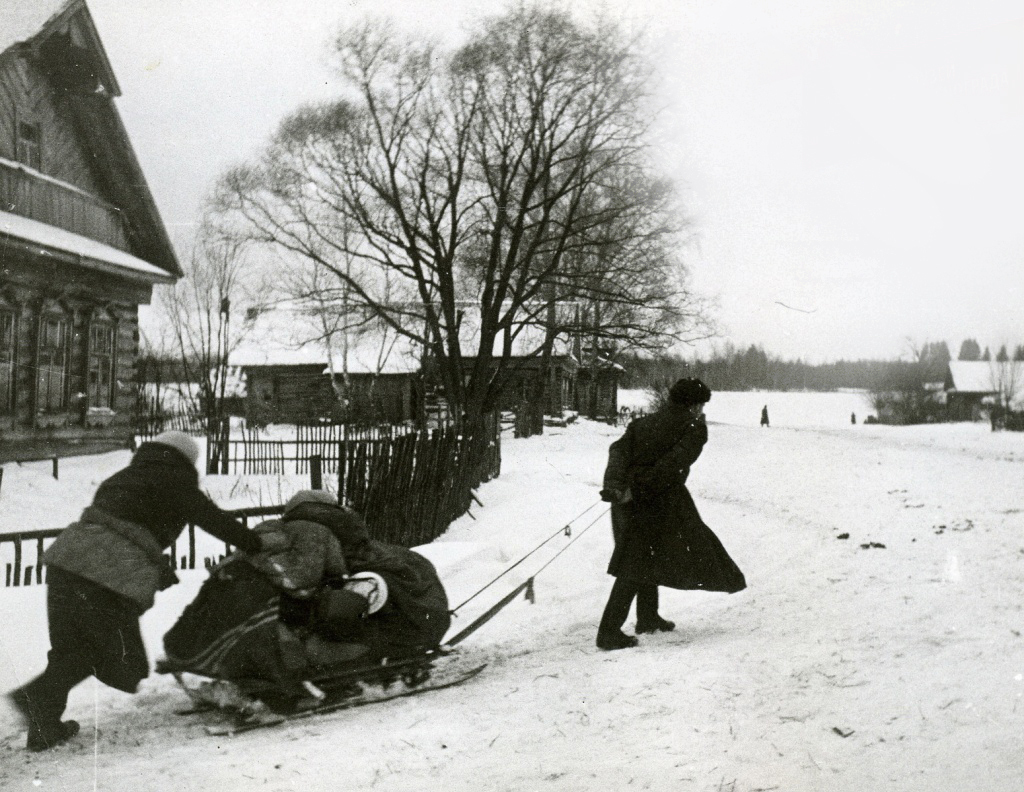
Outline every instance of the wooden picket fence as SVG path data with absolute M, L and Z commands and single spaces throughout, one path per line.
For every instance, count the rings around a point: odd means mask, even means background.
M 342 458 L 341 447 L 383 440 L 391 440 L 416 431 L 411 425 L 388 425 L 363 427 L 334 424 L 296 426 L 294 438 L 287 439 L 268 439 L 260 429 L 242 429 L 239 436 L 233 436 L 229 424 L 225 421 L 217 431 L 207 436 L 207 472 L 211 474 L 283 475 L 290 474 L 304 474 L 310 471 L 310 458 L 319 457 L 323 471 L 333 473 L 337 471 Z
M 145 442 L 165 431 L 179 431 L 192 435 L 202 435 L 206 433 L 205 422 L 202 416 L 189 413 L 167 412 L 155 412 L 137 413 L 133 418 L 134 433 L 140 442 Z

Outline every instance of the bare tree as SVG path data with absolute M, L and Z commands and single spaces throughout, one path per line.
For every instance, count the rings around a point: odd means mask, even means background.
M 229 355 L 236 349 L 254 320 L 255 312 L 250 310 L 255 304 L 254 295 L 260 290 L 253 280 L 251 267 L 245 256 L 245 242 L 215 233 L 210 227 L 204 227 L 198 236 L 186 276 L 162 293 L 161 307 L 167 317 L 176 353 L 179 357 L 186 382 L 181 395 L 191 412 L 203 418 L 208 431 L 214 431 L 226 416 L 225 401 L 229 380 Z
M 1024 384 L 1024 362 L 1015 359 L 1011 360 L 1008 355 L 1003 354 L 993 361 L 989 361 L 989 377 L 991 385 L 997 396 L 998 401 L 996 411 L 1000 417 L 1011 411 L 1020 394 L 1022 384 Z
M 464 46 L 449 54 L 423 42 L 401 40 L 388 26 L 368 24 L 340 34 L 336 47 L 345 98 L 301 110 L 285 121 L 260 163 L 231 171 L 221 181 L 217 200 L 222 219 L 249 238 L 287 252 L 293 265 L 331 272 L 350 304 L 428 351 L 455 412 L 472 418 L 493 407 L 510 373 L 514 354 L 533 327 L 545 330 L 526 355 L 548 355 L 556 338 L 580 331 L 583 318 L 594 340 L 659 348 L 700 331 L 702 314 L 685 285 L 685 272 L 676 255 L 678 238 L 666 187 L 653 178 L 647 142 L 649 73 L 637 42 L 606 21 L 584 27 L 565 12 L 522 7 L 482 22 Z M 468 304 L 475 315 L 473 338 L 462 332 Z

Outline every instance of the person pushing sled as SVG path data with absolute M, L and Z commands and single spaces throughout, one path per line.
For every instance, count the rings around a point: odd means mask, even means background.
M 415 669 L 406 681 L 425 681 L 424 659 L 436 651 L 450 624 L 447 595 L 432 563 L 415 551 L 370 539 L 364 520 L 326 492 L 310 490 L 297 493 L 286 505 L 281 519 L 268 521 L 254 528 L 257 533 L 285 534 L 291 543 L 288 549 L 274 552 L 236 552 L 214 567 L 198 595 L 163 639 L 166 656 L 157 664 L 157 671 L 174 674 L 200 705 L 234 710 L 244 715 L 269 711 L 286 716 L 322 705 L 333 681 L 341 686 L 333 697 L 350 693 L 356 680 L 369 678 L 390 667 Z M 187 673 L 208 679 L 192 688 L 184 680 Z

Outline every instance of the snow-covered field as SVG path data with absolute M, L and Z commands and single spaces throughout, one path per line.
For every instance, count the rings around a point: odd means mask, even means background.
M 480 506 L 429 548 L 456 604 L 571 520 L 572 537 L 559 536 L 461 611 L 452 630 L 459 629 L 573 541 L 536 579 L 536 602 L 517 600 L 459 647 L 470 659 L 490 662 L 484 674 L 463 687 L 229 738 L 209 738 L 195 719 L 172 714 L 186 703 L 169 678 L 151 677 L 134 698 L 86 681 L 73 694 L 68 714 L 84 723 L 81 736 L 46 755 L 27 754 L 10 713 L 0 709 L 0 790 L 458 790 L 694 790 L 720 792 L 1015 790 L 1024 776 L 1024 645 L 1022 611 L 1024 576 L 1024 434 L 990 432 L 986 423 L 887 428 L 858 423 L 869 408 L 860 394 L 717 393 L 707 407 L 711 438 L 689 481 L 699 508 L 747 575 L 749 589 L 737 595 L 663 591 L 662 613 L 680 624 L 676 632 L 643 637 L 637 649 L 606 653 L 593 647 L 596 623 L 612 580 L 603 573 L 612 545 L 604 504 L 595 505 L 608 443 L 622 430 L 585 421 L 527 440 L 505 439 L 502 477 L 479 490 Z M 128 459 L 121 453 L 61 464 L 61 481 L 50 480 L 47 466 L 6 466 L 0 496 L 0 531 L 61 525 L 86 505 L 96 483 Z M 42 588 L 0 589 L 0 689 L 41 670 L 47 648 Z M 194 572 L 159 598 L 142 625 L 155 656 L 161 636 L 198 587 L 203 573 Z M 288 495 L 302 480 L 246 482 L 210 477 L 205 483 L 218 500 L 235 505 Z M 769 406 L 772 428 L 758 427 L 762 405 Z

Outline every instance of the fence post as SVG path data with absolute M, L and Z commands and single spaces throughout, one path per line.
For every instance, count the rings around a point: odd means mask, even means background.
M 347 502 L 347 490 L 346 483 L 347 475 L 348 423 L 342 424 L 342 436 L 339 442 L 338 481 L 337 495 L 339 504 Z
M 19 536 L 14 539 L 14 563 L 12 577 L 13 581 L 13 585 L 17 587 L 20 583 L 22 563 L 22 546 L 21 537 Z
M 319 490 L 323 489 L 322 478 L 322 455 L 316 454 L 309 457 L 311 485 L 311 489 L 315 490 Z
M 55 455 L 52 459 L 52 475 L 55 480 L 59 479 L 58 472 L 59 474 L 58 465 L 58 457 Z
M 222 475 L 227 475 L 229 471 L 230 435 L 230 417 L 225 417 L 222 421 L 221 425 L 222 471 Z
M 44 541 L 41 536 L 37 541 L 37 553 L 36 580 L 37 584 L 43 584 L 43 568 L 44 564 L 43 560 L 44 550 Z

